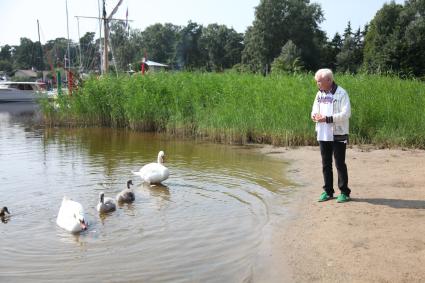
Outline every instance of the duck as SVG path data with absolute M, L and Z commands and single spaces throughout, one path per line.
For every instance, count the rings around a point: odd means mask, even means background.
M 86 220 L 85 213 L 82 205 L 78 202 L 72 200 L 66 197 L 64 197 L 61 204 L 57 218 L 56 222 L 58 226 L 72 233 L 77 233 L 86 230 L 88 226 L 88 222 Z
M 169 177 L 169 169 L 163 165 L 164 163 L 165 158 L 165 154 L 162 150 L 158 152 L 157 162 L 153 162 L 145 165 L 138 171 L 131 172 L 135 175 L 140 176 L 143 181 L 149 184 L 159 184 L 164 181 Z
M 96 208 L 99 213 L 106 213 L 111 212 L 116 210 L 116 205 L 114 199 L 109 197 L 104 197 L 104 192 L 101 192 L 99 195 L 99 203 L 98 203 Z
M 134 201 L 135 199 L 135 195 L 133 191 L 131 190 L 130 185 L 133 185 L 132 180 L 128 180 L 127 183 L 127 188 L 123 190 L 119 193 L 117 194 L 116 199 L 118 203 L 130 203 Z
M 6 215 L 6 213 L 10 215 L 10 213 L 7 207 L 3 207 L 0 211 L 0 217 L 5 217 Z

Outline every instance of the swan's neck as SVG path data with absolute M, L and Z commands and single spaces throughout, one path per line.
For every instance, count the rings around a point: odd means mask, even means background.
M 158 156 L 157 163 L 162 164 L 164 163 L 163 157 L 162 156 Z

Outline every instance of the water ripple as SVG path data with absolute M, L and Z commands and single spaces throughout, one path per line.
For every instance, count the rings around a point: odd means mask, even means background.
M 0 236 L 2 240 L 2 256 L 0 260 L 0 281 L 19 282 L 28 278 L 40 282 L 110 281 L 141 282 L 248 282 L 252 276 L 256 255 L 264 237 L 264 227 L 269 220 L 270 204 L 282 196 L 276 192 L 288 185 L 281 178 L 282 166 L 260 156 L 238 152 L 232 148 L 215 145 L 200 145 L 170 141 L 134 133 L 114 132 L 107 130 L 60 130 L 46 133 L 40 130 L 32 130 L 12 123 L 0 115 L 1 130 L 0 137 L 0 178 L 2 182 L 0 189 L 1 202 L 7 204 L 12 213 L 9 223 L 0 225 Z M 78 235 L 69 234 L 58 227 L 55 223 L 61 200 L 64 195 L 80 202 L 85 208 L 90 225 L 88 230 Z M 161 186 L 146 186 L 130 172 L 155 159 L 158 148 L 164 149 L 168 155 L 171 177 Z M 119 206 L 115 212 L 100 216 L 95 209 L 100 191 L 104 191 L 106 196 L 113 197 L 124 188 L 128 179 L 133 179 L 136 200 L 133 204 Z

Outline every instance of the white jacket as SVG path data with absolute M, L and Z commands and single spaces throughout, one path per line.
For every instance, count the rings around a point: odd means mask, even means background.
M 349 97 L 346 91 L 341 87 L 337 86 L 335 93 L 333 95 L 333 113 L 332 117 L 333 119 L 333 135 L 349 135 L 349 119 L 351 115 L 351 109 Z M 311 116 L 312 118 L 315 113 L 320 113 L 320 106 L 318 102 L 321 95 L 326 95 L 319 91 L 318 91 L 315 98 L 312 109 Z M 319 126 L 316 123 L 316 132 Z

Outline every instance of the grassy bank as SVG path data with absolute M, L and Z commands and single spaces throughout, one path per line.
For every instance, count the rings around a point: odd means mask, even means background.
M 166 132 L 172 134 L 206 138 L 217 141 L 242 143 L 247 142 L 271 143 L 278 145 L 300 145 L 315 144 L 314 124 L 310 121 L 310 113 L 316 89 L 312 75 L 264 76 L 230 73 L 221 74 L 207 73 L 159 73 L 143 76 L 137 75 L 131 76 L 96 78 L 89 79 L 73 96 L 63 96 L 58 99 L 59 108 L 43 102 L 43 110 L 47 122 L 51 124 L 78 126 L 98 125 L 112 127 L 126 127 L 136 130 Z M 349 91 L 352 107 L 352 117 L 350 121 L 350 133 L 351 143 L 372 143 L 384 146 L 407 146 L 425 148 L 425 84 L 418 81 L 401 80 L 396 78 L 371 75 L 336 75 L 336 82 Z

